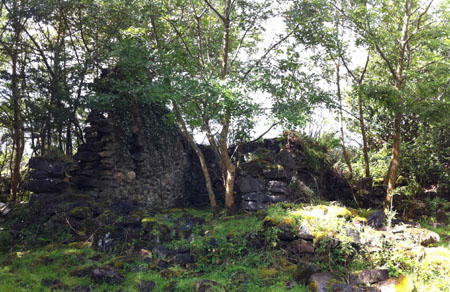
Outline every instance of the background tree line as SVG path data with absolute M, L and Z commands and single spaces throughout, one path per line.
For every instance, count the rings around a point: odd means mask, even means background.
M 236 0 L 199 0 L 127 1 L 67 0 L 25 1 L 2 0 L 0 7 L 1 93 L 2 157 L 1 162 L 2 174 L 10 177 L 10 200 L 16 201 L 19 193 L 25 148 L 29 146 L 33 155 L 64 155 L 70 158 L 83 139 L 82 132 L 85 109 L 99 107 L 120 110 L 119 102 L 125 102 L 116 96 L 95 94 L 90 85 L 100 74 L 102 69 L 116 67 L 125 78 L 115 85 L 115 92 L 122 93 L 128 104 L 157 103 L 171 108 L 174 120 L 197 154 L 201 163 L 213 209 L 217 213 L 217 205 L 203 154 L 196 145 L 193 132 L 204 135 L 221 165 L 227 209 L 232 212 L 234 204 L 234 183 L 242 143 L 255 139 L 253 132 L 256 121 L 262 117 L 283 128 L 300 130 L 309 121 L 315 108 L 325 107 L 334 112 L 339 121 L 340 160 L 344 164 L 349 178 L 371 187 L 374 180 L 382 178 L 388 186 L 386 204 L 390 203 L 399 173 L 422 187 L 440 186 L 445 188 L 450 185 L 449 118 L 450 16 L 449 1 L 387 0 L 315 0 L 311 1 L 291 0 L 266 1 Z M 274 18 L 284 24 L 277 35 L 267 35 L 266 28 Z M 360 146 L 348 143 L 347 130 L 359 136 Z M 257 96 L 267 96 L 271 101 L 270 110 L 263 105 Z

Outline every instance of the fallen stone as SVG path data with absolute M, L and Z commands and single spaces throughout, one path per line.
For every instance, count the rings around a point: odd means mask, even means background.
M 308 221 L 302 219 L 298 234 L 299 238 L 308 240 L 312 240 L 314 237 L 311 230 L 312 228 L 312 227 Z
M 338 276 L 333 273 L 329 272 L 326 272 L 322 273 L 316 273 L 310 276 L 308 287 L 312 292 L 326 292 L 330 290 L 332 288 L 333 284 L 337 283 L 340 281 L 338 277 Z
M 156 285 L 154 281 L 148 280 L 143 280 L 139 285 L 139 292 L 148 292 L 153 291 Z
M 381 210 L 381 209 L 374 212 L 367 217 L 367 224 L 375 228 L 379 228 L 383 225 L 385 218 L 385 214 L 384 210 Z
M 331 291 L 334 292 L 354 292 L 355 290 L 353 286 L 348 284 L 337 283 L 333 283 L 335 284 L 332 284 Z
M 412 280 L 407 276 L 403 275 L 397 278 L 391 278 L 375 285 L 375 287 L 379 289 L 382 292 L 411 292 L 415 290 Z
M 84 285 L 80 285 L 75 287 L 70 291 L 77 292 L 91 292 L 91 288 L 88 286 Z
M 152 249 L 152 253 L 157 257 L 164 258 L 168 258 L 166 257 L 172 256 L 176 254 L 176 251 L 172 249 L 170 249 L 164 246 L 160 245 L 158 245 Z
M 114 285 L 120 284 L 125 281 L 125 277 L 116 269 L 114 267 L 107 266 L 103 267 L 95 268 L 90 275 L 94 282 L 99 283 L 116 284 Z
M 93 267 L 75 267 L 70 273 L 71 276 L 78 277 L 86 277 L 90 275 L 91 275 L 92 271 L 93 271 Z
M 150 269 L 163 270 L 169 267 L 169 263 L 166 261 L 159 258 L 151 262 L 149 267 Z
M 414 241 L 422 245 L 423 246 L 428 246 L 432 244 L 437 243 L 440 241 L 440 235 L 435 232 L 426 229 L 416 228 L 409 228 L 404 231 L 404 232 L 407 236 L 411 237 Z
M 220 285 L 216 282 L 211 280 L 201 280 L 197 282 L 194 284 L 195 292 L 205 292 L 212 291 L 213 288 L 214 290 L 214 287 Z
M 376 270 L 365 270 L 359 273 L 355 274 L 350 277 L 350 283 L 355 285 L 360 284 L 367 284 L 367 283 L 371 284 L 387 280 L 389 277 L 389 273 L 387 269 L 378 269 Z
M 181 266 L 185 266 L 189 264 L 193 264 L 195 263 L 195 259 L 194 256 L 188 253 L 182 253 L 180 254 L 176 254 L 174 258 L 172 260 L 173 263 Z
M 360 232 L 354 228 L 346 226 L 344 229 L 346 233 L 347 236 L 351 238 L 353 243 L 359 244 L 360 242 Z
M 314 247 L 312 243 L 302 239 L 294 241 L 290 245 L 290 250 L 297 254 L 302 254 L 306 253 L 313 254 L 315 250 L 314 251 Z
M 354 292 L 381 292 L 381 290 L 375 287 L 359 287 L 355 289 L 354 288 Z
M 320 269 L 315 265 L 308 262 L 299 262 L 301 263 L 297 264 L 297 268 L 294 274 L 294 279 L 298 282 L 302 284 L 308 284 L 308 282 L 312 275 L 320 272 Z

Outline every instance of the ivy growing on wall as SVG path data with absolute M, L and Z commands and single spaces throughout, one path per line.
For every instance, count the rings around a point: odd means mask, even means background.
M 170 116 L 170 112 L 166 106 L 166 99 L 160 95 L 156 94 L 154 83 L 152 79 L 155 65 L 152 61 L 152 54 L 140 43 L 139 39 L 133 38 L 119 43 L 113 53 L 116 63 L 113 69 L 107 69 L 103 70 L 101 77 L 95 80 L 93 86 L 94 94 L 89 98 L 89 108 L 111 113 L 115 116 L 116 124 L 120 129 L 120 138 L 125 146 L 131 143 L 133 135 L 132 128 L 137 122 L 138 116 L 142 124 L 141 126 L 147 140 L 147 145 L 157 148 L 163 146 L 160 145 L 162 138 L 175 137 L 175 126 Z

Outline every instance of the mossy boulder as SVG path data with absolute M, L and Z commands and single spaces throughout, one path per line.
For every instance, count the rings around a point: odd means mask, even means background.
M 406 236 L 410 238 L 415 242 L 419 243 L 423 246 L 428 246 L 432 244 L 437 243 L 440 241 L 440 235 L 435 232 L 426 229 L 416 228 L 409 228 L 404 231 Z
M 76 267 L 70 271 L 70 275 L 76 277 L 88 277 L 92 272 L 95 268 L 94 266 L 79 266 L 81 267 Z
M 316 265 L 306 262 L 301 262 L 297 265 L 297 269 L 294 273 L 294 279 L 298 282 L 304 284 L 308 284 L 310 278 L 313 274 L 321 272 L 320 271 L 320 270 Z
M 341 283 L 341 281 L 338 277 L 338 276 L 333 273 L 329 272 L 326 272 L 322 273 L 316 273 L 310 276 L 308 287 L 312 292 L 325 292 L 329 291 L 334 283 Z
M 125 277 L 116 269 L 114 267 L 106 266 L 105 267 L 101 267 L 93 269 L 91 273 L 92 280 L 97 283 L 102 283 L 113 284 L 115 285 L 123 283 L 125 281 Z
M 383 292 L 411 292 L 415 290 L 415 289 L 414 285 L 412 281 L 409 277 L 405 275 L 402 275 L 397 278 L 391 278 L 385 281 L 379 283 L 375 285 L 375 286 Z

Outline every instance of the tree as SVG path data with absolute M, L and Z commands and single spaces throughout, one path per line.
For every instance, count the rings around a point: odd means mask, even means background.
M 11 112 L 10 120 L 11 124 L 9 125 L 13 142 L 13 161 L 11 169 L 11 201 L 16 201 L 20 180 L 21 163 L 25 145 L 23 122 L 22 113 L 23 88 L 24 78 L 23 74 L 24 70 L 24 61 L 22 58 L 26 59 L 26 55 L 22 36 L 23 32 L 22 28 L 22 24 L 26 19 L 23 8 L 14 0 L 10 9 L 6 5 L 6 1 L 3 1 L 0 8 L 3 17 L 1 41 L 2 51 L 4 51 L 8 57 L 8 73 L 10 80 L 6 85 L 9 90 L 8 96 L 9 100 L 7 106 Z M 5 9 L 6 16 L 3 15 Z
M 162 6 L 158 7 L 154 4 L 149 6 L 149 24 L 151 28 L 152 44 L 159 53 L 160 66 L 159 73 L 162 77 L 155 80 L 155 86 L 161 87 L 160 94 L 166 93 L 171 100 L 180 129 L 196 152 L 201 163 L 213 209 L 215 209 L 215 194 L 210 186 L 208 170 L 201 152 L 196 146 L 192 137 L 192 131 L 199 131 L 205 135 L 223 171 L 222 175 L 225 191 L 225 204 L 228 212 L 232 212 L 234 207 L 234 187 L 237 169 L 240 144 L 249 137 L 253 117 L 257 107 L 250 97 L 246 85 L 260 63 L 293 33 L 289 31 L 265 49 L 258 49 L 263 22 L 272 15 L 272 8 L 276 6 L 276 2 L 270 1 L 192 1 L 181 3 L 163 0 Z M 246 61 L 243 54 L 257 56 Z M 229 147 L 234 144 L 236 149 L 230 152 Z
M 374 66 L 379 66 L 380 78 L 393 89 L 388 102 L 393 113 L 392 132 L 393 143 L 391 163 L 387 175 L 387 187 L 386 204 L 390 206 L 399 168 L 401 139 L 400 135 L 404 113 L 416 104 L 424 102 L 428 99 L 438 98 L 435 94 L 426 96 L 418 96 L 417 88 L 423 84 L 417 84 L 417 77 L 424 74 L 440 83 L 436 87 L 441 88 L 449 79 L 443 75 L 442 68 L 448 68 L 448 44 L 445 43 L 448 36 L 448 23 L 441 15 L 445 12 L 433 11 L 433 1 L 418 1 L 408 0 L 398 1 L 394 3 L 389 1 L 375 0 L 373 1 L 346 1 L 346 5 L 340 6 L 339 3 L 333 3 L 335 7 L 345 19 L 347 24 L 371 50 L 377 54 L 377 59 L 373 61 Z

